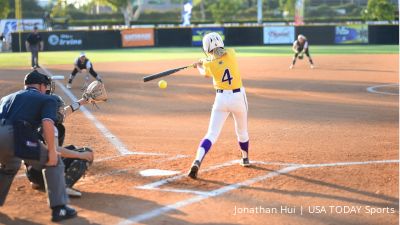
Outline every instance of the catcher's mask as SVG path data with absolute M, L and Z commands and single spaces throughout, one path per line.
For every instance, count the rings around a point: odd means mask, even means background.
M 215 32 L 213 32 L 206 34 L 203 38 L 202 42 L 203 46 L 203 50 L 206 54 L 211 52 L 214 49 L 219 47 L 222 48 L 224 47 L 223 39 L 222 38 L 219 34 Z
M 65 111 L 64 106 L 65 108 L 65 103 L 61 97 L 55 94 L 50 95 L 53 96 L 57 103 L 57 114 L 55 123 L 58 124 L 62 124 L 64 121 L 65 115 Z

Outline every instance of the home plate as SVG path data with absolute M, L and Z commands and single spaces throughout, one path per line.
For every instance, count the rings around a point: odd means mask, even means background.
M 180 173 L 179 171 L 164 170 L 156 169 L 146 169 L 148 170 L 143 170 L 139 172 L 140 174 L 141 175 L 146 177 L 153 176 L 167 176 L 174 175 Z

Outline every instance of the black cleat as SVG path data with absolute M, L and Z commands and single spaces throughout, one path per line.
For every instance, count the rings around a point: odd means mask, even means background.
M 56 207 L 52 210 L 52 219 L 50 219 L 54 222 L 57 222 L 68 219 L 73 218 L 77 216 L 77 212 L 76 210 L 65 205 L 66 206 Z
M 250 166 L 250 162 L 248 158 L 242 158 L 242 159 L 240 163 L 241 166 L 245 167 L 249 167 Z
M 196 179 L 197 177 L 198 172 L 200 167 L 200 161 L 196 160 L 197 161 L 194 161 L 189 172 L 188 176 L 193 179 Z

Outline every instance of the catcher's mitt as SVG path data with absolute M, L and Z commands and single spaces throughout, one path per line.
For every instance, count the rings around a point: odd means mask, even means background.
M 302 54 L 301 53 L 298 57 L 300 60 L 303 59 L 304 55 Z
M 67 187 L 71 187 L 83 176 L 84 176 L 89 167 L 92 163 L 91 161 L 83 160 L 84 159 L 65 158 L 63 161 L 65 165 L 65 180 Z M 72 145 L 70 146 L 66 146 L 65 148 L 76 151 L 80 152 L 84 152 L 87 151 L 92 152 L 91 148 L 85 147 L 77 149 L 76 148 L 76 147 Z
M 99 81 L 93 81 L 87 88 L 84 92 L 82 96 L 87 102 L 92 103 L 102 102 L 107 101 L 108 97 L 107 98 L 107 93 L 105 87 L 103 83 Z
M 94 162 L 76 158 L 62 158 L 63 162 L 65 166 L 65 180 L 67 187 L 72 187 L 81 177 L 85 175 L 86 172 L 90 166 Z M 41 190 L 45 189 L 44 179 L 43 178 L 42 171 L 32 167 L 32 166 L 25 163 L 26 167 L 26 175 L 29 180 L 35 187 L 35 189 Z M 87 151 L 92 152 L 91 148 L 85 147 L 81 148 L 77 148 L 73 145 L 68 145 L 70 146 L 65 146 L 65 148 L 79 152 L 83 152 Z

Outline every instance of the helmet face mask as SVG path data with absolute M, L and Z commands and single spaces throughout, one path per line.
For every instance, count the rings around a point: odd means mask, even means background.
M 57 114 L 56 119 L 58 120 L 54 122 L 57 124 L 62 124 L 64 121 L 65 115 L 65 111 L 64 106 L 65 108 L 65 103 L 61 97 L 57 95 L 53 94 L 51 95 L 54 96 L 54 97 L 57 103 Z
M 218 48 L 223 48 L 224 46 L 224 44 L 222 38 L 218 33 L 214 32 L 210 33 L 209 33 L 204 36 L 202 42 L 203 46 L 203 50 L 206 54 L 211 52 L 215 49 Z

